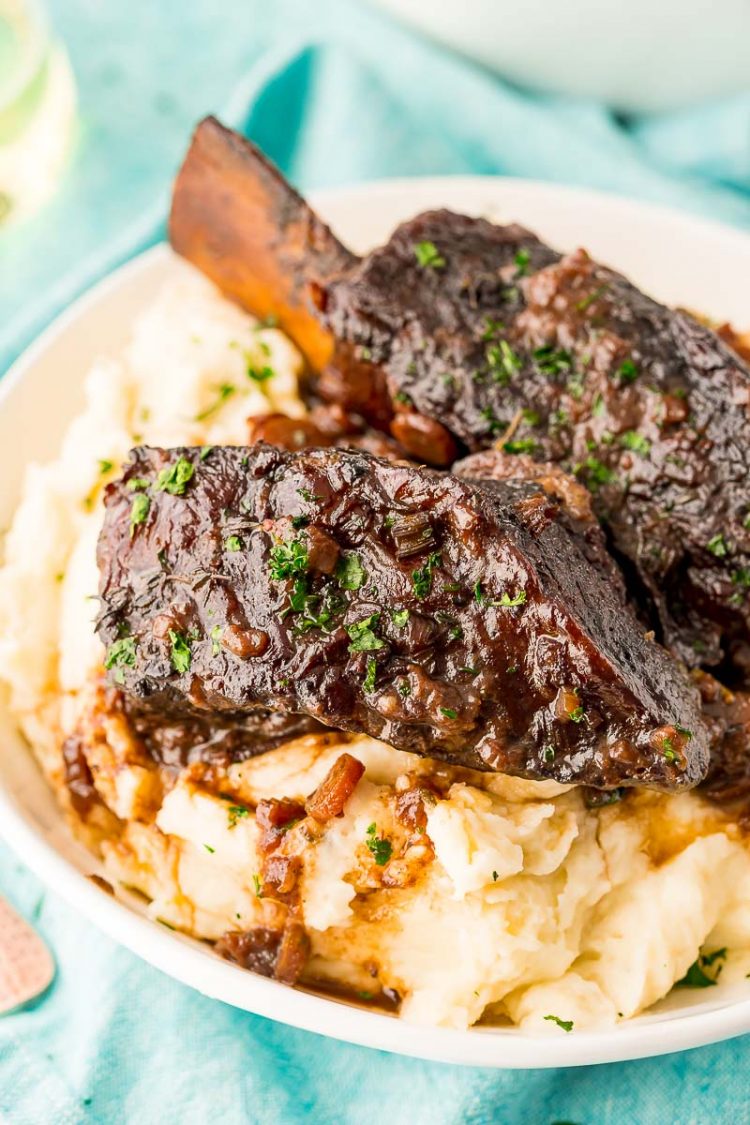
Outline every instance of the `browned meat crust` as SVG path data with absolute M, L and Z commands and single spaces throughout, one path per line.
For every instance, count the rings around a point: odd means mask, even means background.
M 209 119 L 200 126 L 175 187 L 171 231 L 175 247 L 254 313 L 279 312 L 283 324 L 319 370 L 318 393 L 390 432 L 413 459 L 446 466 L 462 453 L 500 443 L 506 452 L 561 465 L 591 491 L 594 507 L 623 566 L 633 595 L 665 644 L 691 666 L 724 667 L 733 679 L 750 681 L 750 495 L 746 478 L 750 449 L 750 377 L 743 342 L 725 326 L 718 335 L 683 312 L 670 310 L 645 296 L 621 276 L 589 259 L 582 250 L 563 257 L 525 230 L 437 210 L 400 225 L 386 245 L 358 261 L 348 254 L 254 146 Z M 325 342 L 315 337 L 314 305 Z
M 122 480 L 109 486 L 99 551 L 102 609 L 99 625 L 113 679 L 144 708 L 194 713 L 252 711 L 259 707 L 307 714 L 328 725 L 380 737 L 399 748 L 474 767 L 604 787 L 647 784 L 669 788 L 695 784 L 707 769 L 707 733 L 700 719 L 697 693 L 667 653 L 647 637 L 626 606 L 606 555 L 597 567 L 587 557 L 594 548 L 562 507 L 535 484 L 469 481 L 353 452 L 322 450 L 293 454 L 259 445 L 249 449 L 136 450 Z
M 504 227 L 446 212 L 432 212 L 399 227 L 387 245 L 329 284 L 323 301 L 324 321 L 337 338 L 363 348 L 385 373 L 388 393 L 396 410 L 428 417 L 473 450 L 499 441 L 504 451 L 558 464 L 585 484 L 637 597 L 651 613 L 663 639 L 687 664 L 711 666 L 733 660 L 744 675 L 750 634 L 750 492 L 746 478 L 750 448 L 750 371 L 709 328 L 644 296 L 620 275 L 590 260 L 582 250 L 561 258 L 519 227 Z M 424 245 L 435 246 L 441 266 L 420 266 L 417 250 Z

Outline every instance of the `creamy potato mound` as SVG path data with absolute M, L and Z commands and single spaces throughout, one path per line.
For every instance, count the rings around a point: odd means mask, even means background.
M 299 901 L 311 949 L 302 981 L 340 987 L 364 998 L 398 995 L 405 1020 L 463 1028 L 483 1020 L 507 1020 L 545 1034 L 604 1026 L 639 1013 L 667 994 L 701 954 L 714 952 L 724 980 L 741 979 L 750 969 L 750 856 L 735 825 L 694 793 L 671 797 L 643 792 L 601 809 L 588 808 L 581 790 L 458 769 L 408 755 L 369 738 L 329 734 L 306 736 L 221 771 L 193 765 L 177 773 L 156 767 L 101 685 L 103 651 L 93 631 L 98 583 L 95 556 L 103 490 L 136 442 L 161 445 L 245 443 L 247 416 L 277 411 L 300 417 L 305 411 L 298 392 L 299 355 L 280 332 L 262 326 L 223 299 L 203 278 L 184 265 L 137 323 L 127 349 L 97 362 L 85 382 L 85 407 L 69 428 L 57 461 L 28 470 L 23 496 L 6 541 L 0 580 L 0 680 L 13 715 L 38 757 L 77 834 L 99 855 L 116 893 L 146 895 L 152 918 L 208 941 L 269 924 L 278 905 L 262 894 L 257 806 L 260 801 L 309 798 L 344 753 L 365 767 L 341 814 L 311 832 L 305 821 L 292 825 L 283 846 L 301 862 Z M 99 799 L 81 816 L 66 784 L 62 746 L 77 734 Z M 428 793 L 420 826 L 407 828 L 399 811 L 404 794 L 422 785 Z

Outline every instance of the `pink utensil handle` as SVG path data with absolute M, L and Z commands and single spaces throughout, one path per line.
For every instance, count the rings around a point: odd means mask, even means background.
M 43 941 L 4 899 L 0 898 L 0 1014 L 6 1014 L 39 996 L 51 984 L 55 971 L 52 956 Z

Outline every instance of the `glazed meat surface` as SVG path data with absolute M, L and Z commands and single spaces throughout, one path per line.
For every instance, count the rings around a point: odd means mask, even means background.
M 111 680 L 144 709 L 195 714 L 252 711 L 258 707 L 307 715 L 337 728 L 374 735 L 402 749 L 477 768 L 603 787 L 644 784 L 673 788 L 695 784 L 707 769 L 707 732 L 700 718 L 698 694 L 674 660 L 652 640 L 623 604 L 622 588 L 585 524 L 535 483 L 476 481 L 378 459 L 365 452 L 329 449 L 290 453 L 261 444 L 248 448 L 135 450 L 121 480 L 107 487 L 105 521 L 99 544 L 102 610 L 98 624 Z
M 458 457 L 499 443 L 507 453 L 561 465 L 591 491 L 596 512 L 626 573 L 631 593 L 663 641 L 691 666 L 717 667 L 735 683 L 750 683 L 750 490 L 748 486 L 750 375 L 746 343 L 724 325 L 718 335 L 688 315 L 653 302 L 622 277 L 578 252 L 563 257 L 520 226 L 502 226 L 445 211 L 426 213 L 400 226 L 385 246 L 358 260 L 344 247 L 253 144 L 208 117 L 198 127 L 175 188 L 169 232 L 174 247 L 256 315 L 274 312 L 316 369 L 316 392 L 395 437 L 410 458 L 435 465 L 449 465 Z
M 594 505 L 637 596 L 655 621 L 666 644 L 690 665 L 716 665 L 727 659 L 747 674 L 750 625 L 750 370 L 711 329 L 646 297 L 621 276 L 593 261 L 581 250 L 562 258 L 518 226 L 498 227 L 486 221 L 441 211 L 424 214 L 398 228 L 386 246 L 328 285 L 322 301 L 324 321 L 337 339 L 355 344 L 382 372 L 395 416 L 390 428 L 409 451 L 411 431 L 421 435 L 430 423 L 472 451 L 498 443 L 506 451 L 560 464 L 591 490 Z

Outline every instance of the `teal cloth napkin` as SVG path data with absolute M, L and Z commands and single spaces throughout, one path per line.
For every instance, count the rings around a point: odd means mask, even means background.
M 303 190 L 387 176 L 475 172 L 526 176 L 578 184 L 668 203 L 748 227 L 750 223 L 750 95 L 667 117 L 624 121 L 597 104 L 527 94 L 347 0 L 195 1 L 185 5 L 92 4 L 90 0 L 53 0 L 52 20 L 70 50 L 80 89 L 80 126 L 66 177 L 54 201 L 34 220 L 0 235 L 0 372 L 63 306 L 109 269 L 161 236 L 170 184 L 194 121 L 212 110 L 254 138 Z M 242 1013 L 192 992 L 143 964 L 81 921 L 0 845 L 0 890 L 42 931 L 59 961 L 58 979 L 48 995 L 29 1010 L 0 1020 L 0 1117 L 14 1125 L 244 1123 L 481 1123 L 716 1123 L 736 1121 L 750 1093 L 750 1040 L 743 1039 L 681 1055 L 607 1067 L 518 1073 L 434 1065 L 343 1045 Z

